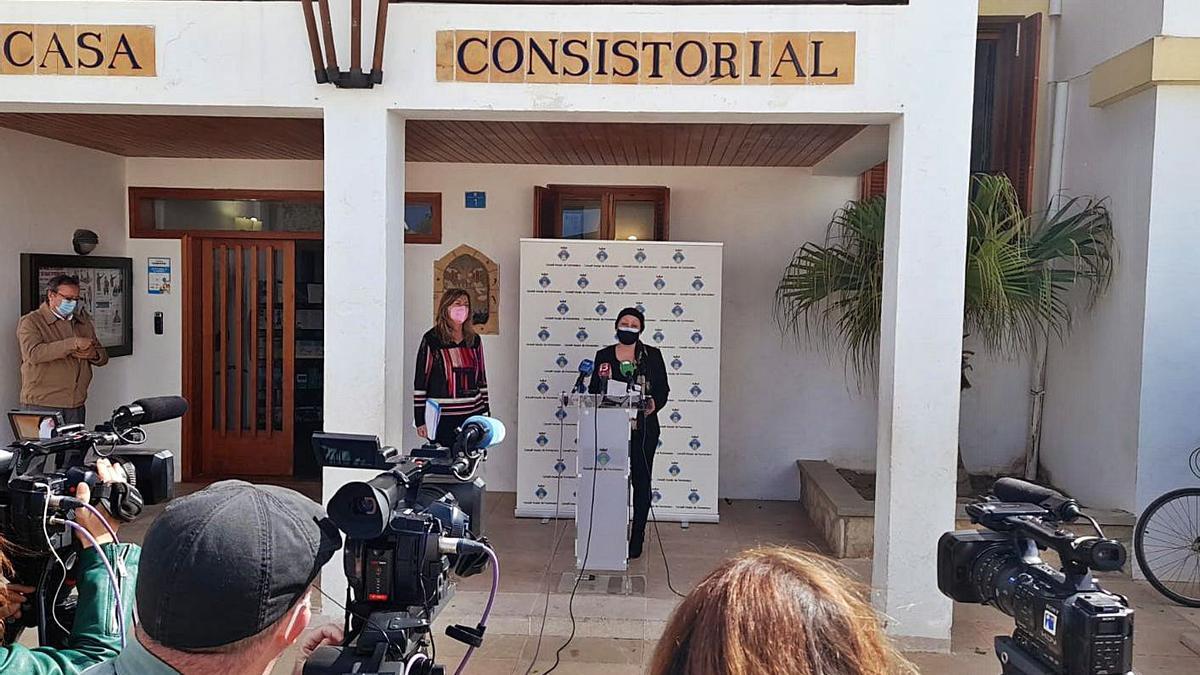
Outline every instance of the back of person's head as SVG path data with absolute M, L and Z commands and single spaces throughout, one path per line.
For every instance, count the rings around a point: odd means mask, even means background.
M 223 666 L 241 665 L 238 669 L 223 672 L 247 672 L 245 665 L 274 660 L 303 632 L 310 619 L 308 600 L 315 576 L 340 546 L 342 539 L 320 505 L 292 490 L 231 480 L 215 483 L 204 490 L 171 502 L 148 529 L 143 548 L 136 592 L 140 639 L 151 652 L 182 672 L 222 672 Z
M 787 548 L 761 548 L 743 552 L 711 572 L 676 608 L 656 648 L 650 671 L 651 675 L 890 675 L 916 672 L 891 646 L 861 588 L 830 562 L 821 556 Z

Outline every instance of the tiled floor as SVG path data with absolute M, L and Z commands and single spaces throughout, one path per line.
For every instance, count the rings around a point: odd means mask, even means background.
M 671 585 L 683 594 L 726 556 L 756 545 L 778 544 L 813 548 L 817 537 L 798 503 L 738 501 L 722 503 L 720 525 L 695 524 L 685 530 L 675 523 L 661 523 L 658 537 L 651 526 L 644 556 L 633 564 L 629 573 L 646 577 L 645 596 L 577 595 L 574 604 L 576 636 L 562 653 L 556 673 L 573 674 L 633 675 L 643 673 L 667 618 L 678 600 L 669 587 L 659 541 L 668 555 Z M 514 495 L 510 493 L 489 494 L 486 530 L 501 560 L 501 587 L 483 648 L 477 651 L 466 672 L 480 675 L 541 674 L 548 671 L 571 629 L 567 595 L 557 592 L 562 573 L 574 570 L 573 526 L 565 520 L 558 530 L 562 536 L 547 573 L 547 565 L 555 540 L 555 524 L 513 517 Z M 1200 658 L 1180 642 L 1181 633 L 1200 630 L 1200 611 L 1170 605 L 1145 584 L 1115 575 L 1103 580 L 1104 585 L 1127 595 L 1137 611 L 1134 666 L 1139 675 L 1191 674 L 1200 672 Z M 1011 632 L 1012 620 L 992 608 L 956 604 L 951 654 L 910 654 L 923 673 L 989 675 L 1000 671 L 991 646 L 994 635 Z M 453 672 L 465 648 L 444 635 L 444 626 L 451 623 L 475 624 L 486 599 L 491 577 L 486 574 L 459 581 L 457 594 L 435 622 L 437 660 Z M 121 530 L 127 540 L 139 541 L 154 513 Z M 870 560 L 851 560 L 845 566 L 856 578 L 870 580 Z M 283 656 L 274 673 L 291 673 L 294 653 Z M 294 486 L 315 497 L 315 483 Z M 541 631 L 543 610 L 547 605 L 545 629 Z

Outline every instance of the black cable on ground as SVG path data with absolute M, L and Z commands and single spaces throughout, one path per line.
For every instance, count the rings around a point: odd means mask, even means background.
M 562 471 L 556 471 L 556 496 L 554 545 L 542 579 L 547 582 L 542 619 L 534 655 L 524 675 L 530 675 L 540 653 L 548 611 L 549 598 L 551 594 L 551 587 L 548 579 L 562 538 L 566 530 L 565 526 L 559 529 L 559 520 L 561 501 L 561 483 Z M 559 463 L 563 461 L 563 447 L 565 439 L 565 419 L 560 419 Z
M 568 604 L 568 611 L 571 623 L 571 632 L 564 644 L 556 650 L 554 664 L 542 675 L 549 675 L 561 664 L 561 654 L 574 639 L 576 631 L 576 622 L 573 613 L 573 602 L 580 582 L 587 567 L 587 562 L 590 552 L 591 535 L 595 525 L 589 519 L 589 528 L 585 546 L 583 561 L 571 593 Z M 594 440 L 593 447 L 595 456 L 592 469 L 593 480 L 589 513 L 594 514 L 595 495 L 598 470 L 598 414 L 593 411 L 593 420 Z
M 653 500 L 651 497 L 650 502 L 650 513 L 654 527 L 654 531 L 659 544 L 660 552 L 663 558 L 666 575 L 667 585 L 674 595 L 682 598 L 687 597 L 675 589 L 672 583 L 670 569 L 663 542 L 658 526 L 657 517 L 653 505 Z M 647 476 L 652 479 L 651 465 L 646 455 L 646 438 L 645 429 L 643 426 L 642 441 L 642 447 L 641 458 L 646 470 Z M 645 415 L 642 422 L 645 423 Z

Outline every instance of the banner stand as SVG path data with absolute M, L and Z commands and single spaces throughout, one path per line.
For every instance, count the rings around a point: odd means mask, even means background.
M 577 490 L 575 467 L 576 409 L 561 405 L 561 393 L 572 390 L 581 360 L 593 358 L 598 350 L 615 342 L 614 319 L 623 307 L 638 307 L 647 317 L 642 341 L 661 350 L 671 389 L 667 406 L 658 415 L 662 431 L 651 482 L 652 516 L 661 521 L 718 522 L 718 486 L 722 259 L 723 245 L 716 243 L 522 239 L 521 246 L 519 389 L 517 436 L 518 467 L 516 517 L 574 518 Z

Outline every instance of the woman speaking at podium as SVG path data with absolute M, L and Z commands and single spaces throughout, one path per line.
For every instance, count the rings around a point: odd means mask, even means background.
M 589 387 L 589 393 L 606 393 L 610 380 L 641 385 L 646 398 L 645 407 L 639 412 L 630 442 L 629 455 L 634 512 L 629 542 L 629 557 L 634 560 L 642 555 L 646 523 L 651 501 L 650 492 L 653 460 L 660 436 L 658 413 L 666 404 L 669 391 L 665 366 L 661 351 L 640 341 L 640 335 L 644 332 L 645 320 L 643 313 L 634 308 L 624 308 L 618 315 L 616 322 L 617 344 L 606 347 L 598 351 L 594 360 L 595 365 Z
M 414 391 L 414 418 L 419 436 L 449 447 L 456 438 L 456 430 L 469 416 L 490 414 L 482 341 L 473 328 L 469 294 L 461 289 L 446 289 L 438 303 L 435 324 L 422 338 L 416 357 Z M 436 429 L 427 429 L 425 417 L 426 403 L 430 399 L 441 405 L 441 416 Z

